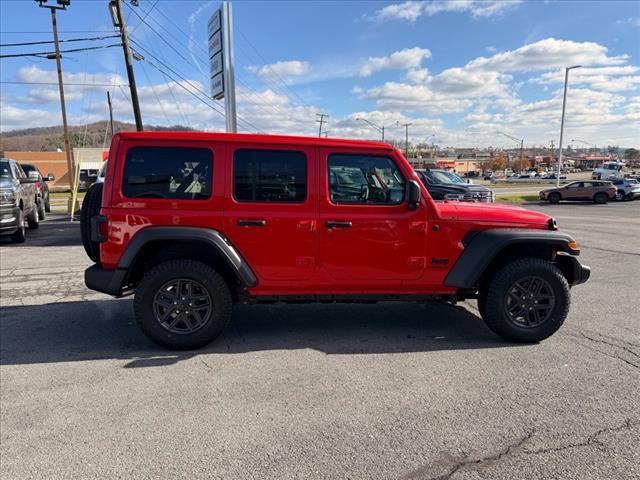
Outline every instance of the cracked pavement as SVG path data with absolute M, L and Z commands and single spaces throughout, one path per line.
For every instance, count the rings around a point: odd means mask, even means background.
M 640 479 L 640 321 L 637 277 L 640 270 L 640 201 L 603 205 L 533 206 L 557 217 L 560 229 L 574 235 L 582 247 L 582 261 L 593 268 L 591 281 L 574 289 L 570 316 L 558 334 L 536 346 L 505 343 L 485 328 L 472 301 L 453 306 L 388 303 L 373 305 L 311 305 L 237 306 L 228 332 L 210 347 L 196 352 L 166 352 L 149 343 L 135 326 L 130 298 L 115 300 L 84 288 L 83 271 L 90 263 L 81 247 L 76 226 L 55 217 L 30 234 L 23 247 L 0 243 L 0 477 L 9 479 L 78 478 L 368 479 Z

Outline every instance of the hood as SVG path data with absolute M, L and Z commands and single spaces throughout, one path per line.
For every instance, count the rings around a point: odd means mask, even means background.
M 437 208 L 442 218 L 456 220 L 477 222 L 487 225 L 496 224 L 535 228 L 548 228 L 548 222 L 551 217 L 543 213 L 530 210 L 517 206 L 492 203 L 454 202 L 445 201 L 441 203 L 437 202 Z
M 0 189 L 12 189 L 16 187 L 17 183 L 17 181 L 12 179 L 0 179 Z

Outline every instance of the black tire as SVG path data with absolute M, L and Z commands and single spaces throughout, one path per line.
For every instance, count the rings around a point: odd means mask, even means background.
M 14 243 L 24 243 L 26 239 L 26 229 L 24 223 L 24 214 L 21 208 L 19 211 L 18 224 L 18 230 L 10 236 Z
M 103 183 L 96 183 L 89 188 L 85 195 L 80 213 L 80 226 L 82 243 L 85 251 L 91 260 L 98 264 L 100 263 L 99 243 L 91 241 L 91 218 L 96 215 L 100 214 L 103 187 Z
M 50 194 L 47 194 L 46 199 L 44 203 L 45 207 L 45 211 L 46 213 L 50 213 L 51 209 L 50 202 Z
M 570 305 L 570 291 L 568 283 L 562 273 L 553 263 L 537 258 L 522 258 L 511 262 L 503 267 L 496 273 L 487 286 L 486 304 L 483 319 L 488 327 L 495 333 L 508 340 L 518 342 L 538 342 L 547 338 L 556 332 L 562 325 L 568 313 Z M 536 315 L 533 319 L 539 319 L 538 313 L 532 313 L 533 308 L 544 308 L 544 305 L 535 306 L 533 300 L 523 300 L 528 307 L 520 309 L 525 314 L 522 319 L 514 319 L 508 312 L 508 308 L 519 308 L 519 305 L 508 305 L 517 289 L 513 288 L 520 282 L 527 282 L 528 277 L 546 285 L 545 289 L 553 296 L 553 300 L 545 300 L 548 306 L 546 310 L 541 310 L 543 317 L 539 324 L 529 325 L 532 315 Z M 519 293 L 517 293 L 519 303 Z
M 601 192 L 596 194 L 595 194 L 593 199 L 596 204 L 606 204 L 608 200 L 608 197 L 606 193 Z
M 617 201 L 621 201 L 625 200 L 625 198 L 626 194 L 625 194 L 624 190 L 617 190 L 616 194 L 615 195 L 615 200 Z
M 38 229 L 39 227 L 39 217 L 37 205 L 27 216 L 27 220 L 28 228 L 31 229 Z
M 230 321 L 232 312 L 232 297 L 226 282 L 217 272 L 207 265 L 193 260 L 171 260 L 159 264 L 146 273 L 138 286 L 135 294 L 134 307 L 135 318 L 138 324 L 147 337 L 160 346 L 174 350 L 183 350 L 198 349 L 210 343 L 221 334 Z M 156 302 L 157 296 L 163 297 L 163 292 L 167 292 L 166 285 L 178 280 L 196 282 L 203 291 L 209 295 L 210 307 L 206 312 L 206 317 L 193 333 L 177 333 L 169 330 L 169 326 L 163 325 L 156 314 L 159 303 Z M 168 315 L 167 321 L 176 320 L 181 312 L 171 309 L 188 308 L 183 302 L 182 306 L 167 308 L 164 312 L 171 311 Z M 182 316 L 187 312 L 183 311 Z
M 479 313 L 482 318 L 485 318 L 486 314 L 487 289 L 482 287 L 479 291 L 477 301 L 477 305 Z
M 549 203 L 556 204 L 558 204 L 561 198 L 560 194 L 556 192 L 553 192 L 548 195 L 548 199 Z
M 38 216 L 40 221 L 44 221 L 46 218 L 46 210 L 44 200 L 42 200 L 42 199 L 38 201 Z

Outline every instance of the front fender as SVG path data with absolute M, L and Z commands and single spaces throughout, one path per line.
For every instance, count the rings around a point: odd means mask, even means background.
M 579 250 L 572 249 L 569 244 L 575 241 L 570 235 L 556 231 L 546 230 L 512 229 L 502 229 L 498 228 L 481 231 L 468 236 L 464 250 L 449 272 L 444 282 L 446 286 L 469 289 L 475 287 L 486 268 L 490 265 L 503 249 L 515 245 L 540 245 L 549 246 L 560 252 L 565 252 L 571 255 L 579 255 Z

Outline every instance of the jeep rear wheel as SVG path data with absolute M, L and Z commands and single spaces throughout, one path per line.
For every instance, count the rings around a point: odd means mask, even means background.
M 232 303 L 231 293 L 223 278 L 214 270 L 207 265 L 193 260 L 171 260 L 157 265 L 146 273 L 135 294 L 134 309 L 136 320 L 145 334 L 154 342 L 164 347 L 177 350 L 196 349 L 208 344 L 220 335 L 231 319 Z
M 558 330 L 563 323 L 568 313 L 570 302 L 569 286 L 561 271 L 550 262 L 537 258 L 524 258 L 512 262 L 500 269 L 488 285 L 483 319 L 491 330 L 506 339 L 519 342 L 536 342 L 546 339 Z

